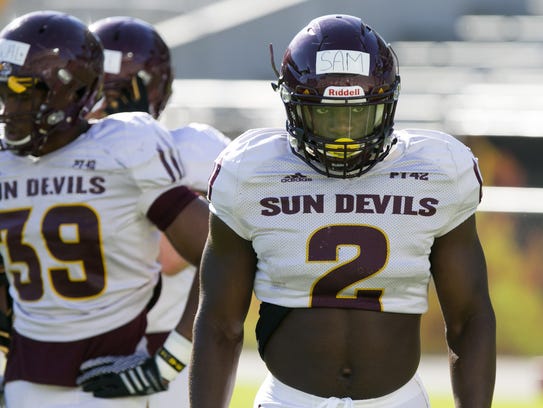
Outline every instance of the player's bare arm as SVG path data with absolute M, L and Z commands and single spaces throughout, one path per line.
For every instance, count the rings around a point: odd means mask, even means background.
M 203 198 L 199 197 L 190 202 L 166 230 L 165 233 L 169 240 L 176 249 L 177 253 L 194 265 L 199 267 L 201 255 L 203 250 L 208 229 L 208 203 Z M 198 274 L 195 275 L 191 289 L 183 315 L 177 327 L 177 332 L 181 334 L 188 339 L 192 339 L 193 335 L 192 330 L 198 302 L 198 297 L 199 283 Z
M 169 276 L 174 275 L 184 270 L 184 269 L 191 264 L 182 257 L 179 254 L 165 236 L 162 235 L 160 245 L 159 261 L 162 267 L 161 272 L 165 275 Z
M 179 249 L 178 251 L 166 236 L 161 237 L 159 259 L 162 266 L 161 272 L 167 275 L 175 275 L 181 271 L 191 263 L 186 259 L 180 255 Z M 194 225 L 193 221 L 188 217 L 194 215 L 190 213 L 184 213 L 188 216 L 184 216 L 179 221 L 187 220 L 192 223 L 188 231 L 192 233 L 195 231 L 197 237 L 201 237 L 202 231 L 207 231 L 207 225 L 203 226 L 201 225 Z M 194 210 L 195 211 L 203 211 L 203 206 L 201 202 L 203 200 L 198 200 L 200 201 Z M 196 244 L 203 249 L 203 242 L 197 240 Z M 200 191 L 195 191 L 202 197 L 204 197 L 204 193 Z M 194 214 L 197 220 L 201 219 L 198 214 Z M 182 247 L 186 244 L 181 243 Z M 196 264 L 192 263 L 194 265 L 198 265 L 200 263 Z
M 243 239 L 235 233 L 215 215 L 210 216 L 210 231 L 202 259 L 201 279 L 203 290 L 200 295 L 200 304 L 195 323 L 194 331 L 195 341 L 198 340 L 202 346 L 194 350 L 193 359 L 195 369 L 191 371 L 191 380 L 195 387 L 191 397 L 192 406 L 203 408 L 227 408 L 233 390 L 237 365 L 243 342 L 243 325 L 250 304 L 256 263 L 256 257 L 250 242 Z
M 458 227 L 435 241 L 431 255 L 432 273 L 445 321 L 453 391 L 457 408 L 476 407 L 491 407 L 496 367 L 495 357 L 496 353 L 495 318 L 489 296 L 485 260 L 476 230 L 475 214 Z
M 208 204 L 205 199 L 198 197 L 190 202 L 166 229 L 165 233 L 168 238 L 178 253 L 190 263 L 197 266 L 200 264 L 200 259 L 207 235 L 208 225 Z

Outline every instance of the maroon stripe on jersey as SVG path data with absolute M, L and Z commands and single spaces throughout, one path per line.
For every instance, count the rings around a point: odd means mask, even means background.
M 167 191 L 157 198 L 148 210 L 147 215 L 150 221 L 154 223 L 163 232 L 173 221 L 182 210 L 193 200 L 199 196 L 197 194 L 185 186 L 178 186 Z
M 182 178 L 183 174 L 183 170 L 182 172 L 181 166 L 176 158 L 172 152 L 170 155 L 171 162 L 172 160 L 173 165 L 177 171 L 179 178 Z
M 482 200 L 483 193 L 482 188 L 483 183 L 481 174 L 480 173 L 477 164 L 474 159 L 474 164 L 473 169 L 476 177 L 480 186 L 479 191 L 479 202 L 483 201 Z
M 174 182 L 176 179 L 172 168 L 166 159 L 165 153 L 163 150 L 159 149 L 158 150 L 160 158 L 160 159 L 165 169 L 170 177 L 172 182 Z
M 5 373 L 6 382 L 21 380 L 42 384 L 76 387 L 76 378 L 80 374 L 79 367 L 86 360 L 102 356 L 117 355 L 129 355 L 134 353 L 138 344 L 145 333 L 146 325 L 146 313 L 144 311 L 133 320 L 121 327 L 106 333 L 86 339 L 69 342 L 44 342 L 31 339 L 20 334 L 14 330 L 12 334 L 11 345 Z
M 208 184 L 207 199 L 211 201 L 212 189 L 213 185 L 221 169 L 221 163 L 219 162 L 220 163 L 215 163 L 213 171 L 209 179 Z

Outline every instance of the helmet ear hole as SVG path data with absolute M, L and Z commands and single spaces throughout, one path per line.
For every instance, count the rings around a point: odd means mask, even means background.
M 35 88 L 40 91 L 48 91 L 49 89 L 49 88 L 45 82 L 38 80 L 36 83 Z
M 87 93 L 87 87 L 79 87 L 75 92 L 76 101 L 80 101 Z

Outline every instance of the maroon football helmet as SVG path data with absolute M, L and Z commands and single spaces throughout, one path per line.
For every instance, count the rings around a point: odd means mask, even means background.
M 287 112 L 287 127 L 293 152 L 320 173 L 330 177 L 344 178 L 357 177 L 368 171 L 387 155 L 395 141 L 392 137 L 395 109 L 399 93 L 400 81 L 396 56 L 389 45 L 376 32 L 357 17 L 346 15 L 327 15 L 313 20 L 292 39 L 284 55 L 277 84 L 272 85 L 279 91 Z
M 26 14 L 15 19 L 0 32 L 0 121 L 3 125 L 3 131 L 1 148 L 11 150 L 20 155 L 32 155 L 39 156 L 41 147 L 52 133 L 58 134 L 70 129 L 82 126 L 86 114 L 94 104 L 97 95 L 100 91 L 103 78 L 103 49 L 98 39 L 90 32 L 85 24 L 73 16 L 53 11 L 38 11 Z
M 134 109 L 134 104 L 127 104 L 125 109 L 121 109 L 117 111 L 130 110 L 146 110 L 157 119 L 172 93 L 173 72 L 169 48 L 153 26 L 144 21 L 132 17 L 120 16 L 114 16 L 97 21 L 89 26 L 90 30 L 99 37 L 104 47 L 106 55 L 104 90 L 105 97 L 132 96 L 135 77 L 140 79 L 144 86 L 148 105 L 143 107 L 140 103 L 140 109 Z

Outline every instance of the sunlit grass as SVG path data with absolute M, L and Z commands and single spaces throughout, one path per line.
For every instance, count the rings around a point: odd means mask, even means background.
M 235 388 L 233 396 L 231 401 L 230 408 L 252 408 L 253 400 L 259 385 L 251 383 L 238 383 Z M 495 399 L 493 403 L 493 408 L 543 408 L 543 396 L 541 396 L 532 400 L 521 399 L 517 400 L 510 399 L 504 400 Z M 432 408 L 453 408 L 455 407 L 451 396 L 430 395 L 430 400 Z

